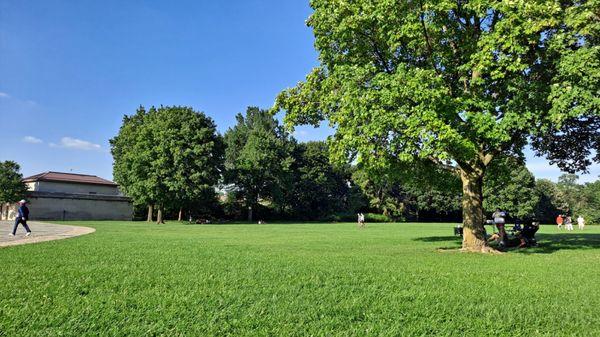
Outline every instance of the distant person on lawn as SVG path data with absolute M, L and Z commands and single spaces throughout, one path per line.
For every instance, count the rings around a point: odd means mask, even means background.
M 583 230 L 585 226 L 585 219 L 581 215 L 577 218 L 578 228 L 581 230 Z
M 565 226 L 568 231 L 573 231 L 573 227 L 572 220 L 571 216 L 567 216 L 564 223 L 565 223 Z
M 17 233 L 16 232 L 19 224 L 22 224 L 26 231 L 26 236 L 30 236 L 31 235 L 31 231 L 28 225 L 27 226 L 27 222 L 29 215 L 29 210 L 27 206 L 26 205 L 27 202 L 25 200 L 21 200 L 19 203 L 18 213 L 12 232 L 8 235 L 13 236 Z
M 556 219 L 557 227 L 558 229 L 562 229 L 563 221 L 564 221 L 563 216 L 562 214 L 559 214 Z
M 360 213 L 358 213 L 358 222 L 359 228 L 361 228 L 365 227 L 365 218 L 364 214 Z

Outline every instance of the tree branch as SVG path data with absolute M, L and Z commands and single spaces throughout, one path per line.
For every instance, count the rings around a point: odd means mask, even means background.
M 391 73 L 391 69 L 389 67 L 388 63 L 380 50 L 376 40 L 370 35 L 365 33 L 361 31 L 358 31 L 358 34 L 368 39 L 372 46 L 373 47 L 375 56 L 377 57 L 379 61 L 382 65 L 386 73 Z
M 427 49 L 432 65 L 435 71 L 438 75 L 441 75 L 433 57 L 433 50 L 425 23 L 424 18 L 425 13 L 422 1 L 420 3 L 421 12 L 420 17 L 420 21 L 423 29 L 423 33 L 425 38 Z
M 437 165 L 441 168 L 445 170 L 455 174 L 459 174 L 460 170 L 459 167 L 454 166 L 442 161 L 438 158 L 431 156 L 430 156 L 427 158 L 433 162 L 433 163 Z

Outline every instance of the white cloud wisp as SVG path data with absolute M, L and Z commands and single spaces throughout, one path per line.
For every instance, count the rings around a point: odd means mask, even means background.
M 91 151 L 98 151 L 103 150 L 101 146 L 88 141 L 83 140 L 70 137 L 62 137 L 59 144 L 51 143 L 50 146 L 53 147 L 58 147 L 76 150 Z
M 25 136 L 22 140 L 23 142 L 31 144 L 40 144 L 44 142 L 40 139 L 32 136 Z

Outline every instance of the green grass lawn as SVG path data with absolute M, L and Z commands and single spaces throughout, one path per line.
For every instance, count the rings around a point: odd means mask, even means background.
M 97 228 L 96 233 L 73 239 L 0 249 L 0 336 L 202 336 L 206 335 L 259 336 L 477 336 L 481 335 L 516 336 L 600 335 L 600 228 L 589 227 L 583 232 L 566 233 L 549 226 L 542 227 L 539 248 L 516 251 L 498 256 L 436 251 L 440 248 L 460 247 L 459 241 L 452 237 L 452 224 L 373 224 L 361 231 L 353 224 L 187 225 L 171 223 L 165 225 L 119 222 L 69 222 Z

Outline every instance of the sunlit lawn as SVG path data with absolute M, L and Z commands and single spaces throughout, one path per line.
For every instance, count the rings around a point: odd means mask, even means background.
M 550 226 L 542 227 L 539 248 L 513 251 L 498 257 L 452 252 L 439 252 L 437 248 L 459 247 L 459 241 L 452 237 L 452 224 L 372 224 L 362 231 L 352 224 L 188 225 L 169 223 L 165 225 L 119 222 L 70 222 L 97 228 L 96 233 L 73 239 L 0 249 L 0 336 L 202 336 L 206 335 L 285 336 L 375 336 L 438 335 L 471 336 L 483 335 L 516 336 L 600 335 L 600 228 L 590 227 L 582 232 L 564 233 Z

